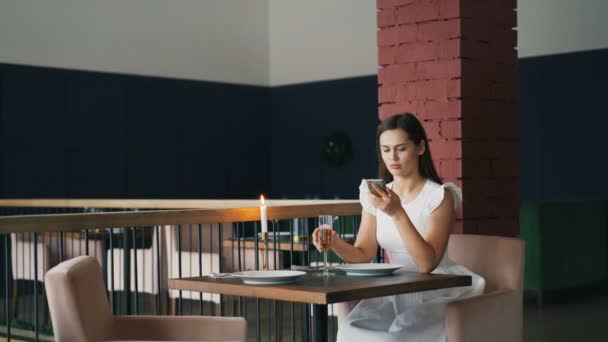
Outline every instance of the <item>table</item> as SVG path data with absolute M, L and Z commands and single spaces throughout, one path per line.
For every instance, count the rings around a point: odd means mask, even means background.
M 172 289 L 216 293 L 226 295 L 252 297 L 293 302 L 308 303 L 313 304 L 313 341 L 327 342 L 327 305 L 330 304 L 355 300 L 454 287 L 471 285 L 471 277 L 462 275 L 451 275 L 423 274 L 411 272 L 398 271 L 389 276 L 375 277 L 362 277 L 348 276 L 339 271 L 335 271 L 336 275 L 332 277 L 320 277 L 309 274 L 297 279 L 294 283 L 283 285 L 251 285 L 245 284 L 239 279 L 217 279 L 206 276 L 174 279 L 169 279 L 168 287 Z

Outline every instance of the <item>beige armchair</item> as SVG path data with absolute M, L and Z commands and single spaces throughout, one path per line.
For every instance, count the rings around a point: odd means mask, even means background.
M 523 341 L 523 297 L 524 241 L 520 239 L 494 236 L 468 235 L 451 235 L 448 247 L 448 256 L 457 263 L 465 266 L 474 272 L 482 276 L 486 281 L 485 293 L 480 296 L 472 297 L 447 304 L 446 312 L 446 325 L 448 342 L 475 342 L 479 341 L 510 342 Z
M 247 341 L 247 322 L 242 318 L 231 317 L 169 316 L 112 316 L 102 278 L 101 268 L 94 257 L 82 256 L 64 262 L 53 268 L 46 274 L 45 283 L 56 342 L 134 341 Z
M 523 297 L 524 241 L 520 239 L 492 236 L 453 234 L 450 238 L 447 252 L 450 259 L 457 263 L 465 266 L 474 272 L 482 276 L 486 281 L 485 293 L 479 296 L 471 297 L 449 303 L 446 308 L 446 333 L 448 342 L 479 342 L 484 341 L 503 342 L 515 342 L 523 340 Z M 339 322 L 353 309 L 357 302 L 352 301 L 338 304 L 336 309 Z

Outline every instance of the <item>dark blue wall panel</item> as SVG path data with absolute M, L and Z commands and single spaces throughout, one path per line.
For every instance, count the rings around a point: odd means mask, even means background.
M 3 70 L 2 125 L 0 141 L 2 148 L 2 182 L 3 195 L 7 197 L 45 197 L 66 193 L 66 134 L 65 101 L 64 94 L 65 84 L 55 71 L 26 69 L 27 70 Z
M 608 112 L 606 104 L 606 79 L 608 79 L 608 50 L 593 51 L 519 59 L 519 114 L 521 170 L 521 200 L 608 199 L 608 158 L 606 136 L 606 127 L 608 127 Z
M 376 177 L 377 165 L 375 150 L 375 131 L 378 124 L 377 109 L 377 78 L 373 76 L 352 78 L 279 87 L 272 88 L 272 166 L 271 173 L 273 195 L 303 198 L 310 197 L 331 198 L 338 196 L 344 198 L 353 198 L 358 196 L 358 186 L 362 178 Z M 323 138 L 337 131 L 342 131 L 350 136 L 353 146 L 353 159 L 338 167 L 330 165 L 322 159 L 322 146 Z
M 371 76 L 277 87 L 272 88 L 43 68 L 0 64 L 0 195 L 7 197 L 254 198 L 263 193 L 275 198 L 315 197 L 326 198 L 356 196 L 360 178 L 375 176 L 377 163 L 374 148 L 374 133 L 377 122 L 377 80 Z M 604 81 L 608 76 L 607 50 L 519 59 L 519 115 L 522 200 L 606 199 L 608 191 L 608 155 L 604 140 L 608 119 L 604 98 Z M 352 138 L 354 158 L 340 167 L 331 166 L 322 160 L 322 138 L 336 131 L 343 131 Z
M 268 167 L 269 154 L 268 141 L 261 138 L 269 135 L 270 105 L 270 91 L 263 87 L 192 81 L 0 64 L 0 124 L 1 158 L 0 191 L 3 198 L 86 198 L 255 198 L 265 189 L 269 188 Z
M 67 196 L 74 198 L 119 197 L 125 194 L 127 182 L 125 169 L 126 165 L 127 139 L 125 121 L 127 98 L 126 89 L 117 78 L 105 75 L 93 75 L 84 73 L 71 75 L 66 83 L 65 96 L 66 100 L 67 132 L 68 136 L 66 148 L 68 156 L 66 172 L 68 176 L 67 188 Z

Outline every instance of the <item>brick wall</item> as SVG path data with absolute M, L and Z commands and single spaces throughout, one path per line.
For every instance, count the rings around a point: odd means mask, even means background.
M 429 136 L 431 151 L 440 175 L 445 182 L 454 182 L 463 188 L 464 206 L 459 210 L 455 231 L 460 232 L 513 236 L 519 233 L 518 216 L 518 182 L 516 84 L 516 23 L 516 0 L 378 0 L 378 60 L 381 67 L 378 74 L 379 90 L 379 119 L 403 112 L 412 112 L 422 120 Z

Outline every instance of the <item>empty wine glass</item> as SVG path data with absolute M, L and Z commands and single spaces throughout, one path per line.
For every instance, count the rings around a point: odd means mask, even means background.
M 328 252 L 333 242 L 333 230 L 332 226 L 333 220 L 333 215 L 320 215 L 319 218 L 319 227 L 318 236 L 320 245 L 322 250 L 324 254 L 324 264 L 322 276 L 333 276 L 334 274 L 329 272 L 328 257 Z

